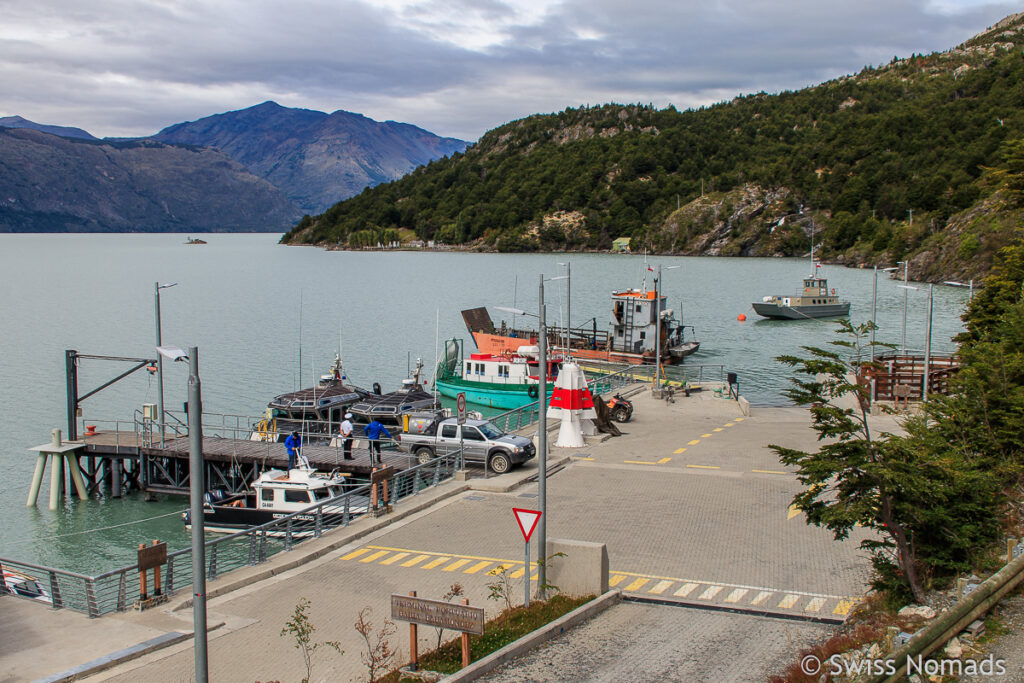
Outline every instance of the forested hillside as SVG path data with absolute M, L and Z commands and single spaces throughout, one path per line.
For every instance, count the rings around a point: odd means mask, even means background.
M 632 236 L 634 250 L 692 254 L 794 255 L 807 253 L 812 228 L 828 259 L 851 263 L 893 262 L 910 256 L 917 277 L 973 277 L 988 271 L 993 253 L 1021 226 L 1021 207 L 1007 187 L 1024 171 L 1024 15 L 1015 15 L 950 51 L 904 58 L 802 91 L 751 95 L 695 111 L 612 104 L 529 117 L 492 130 L 464 153 L 433 162 L 400 180 L 369 189 L 315 217 L 306 217 L 282 239 L 286 242 L 359 247 L 397 239 L 405 227 L 421 238 L 496 250 L 606 249 L 615 237 Z

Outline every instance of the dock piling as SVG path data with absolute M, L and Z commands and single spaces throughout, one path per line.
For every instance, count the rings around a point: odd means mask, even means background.
M 63 492 L 63 458 L 59 453 L 54 453 L 51 463 L 51 476 L 49 502 L 49 510 L 56 510 L 59 508 Z
M 49 454 L 45 452 L 39 452 L 38 454 L 34 472 L 30 487 L 26 506 L 36 506 L 39 493 Z

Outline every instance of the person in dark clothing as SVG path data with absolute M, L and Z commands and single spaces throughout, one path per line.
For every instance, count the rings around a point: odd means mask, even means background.
M 288 456 L 288 469 L 289 471 L 294 468 L 301 448 L 301 436 L 296 432 L 292 432 L 285 441 L 285 445 Z
M 381 451 L 381 440 L 383 436 L 391 440 L 391 435 L 385 427 L 377 420 L 375 419 L 364 427 L 364 432 L 370 441 L 369 449 L 370 451 L 370 462 L 374 464 L 374 457 L 376 454 L 376 463 L 382 464 Z

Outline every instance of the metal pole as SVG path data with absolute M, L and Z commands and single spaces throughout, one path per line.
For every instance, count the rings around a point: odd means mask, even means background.
M 660 350 L 661 346 L 660 333 L 660 290 L 662 270 L 659 263 L 658 270 L 658 276 L 655 285 L 655 290 L 656 294 L 655 301 L 655 334 L 656 356 L 655 387 L 655 392 L 660 389 Z M 661 397 L 660 390 L 656 397 Z
M 922 401 L 928 401 L 930 361 L 933 312 L 933 285 L 929 284 L 928 312 L 926 342 L 925 349 L 925 362 L 922 395 Z
M 530 601 L 530 593 L 531 575 L 532 573 L 530 565 L 530 546 L 529 541 L 526 541 L 525 546 L 525 563 L 524 592 L 524 607 L 529 607 Z
M 77 440 L 78 383 L 77 372 L 77 351 L 69 349 L 65 351 L 66 371 L 67 424 L 68 428 L 67 432 L 68 440 Z
M 542 274 L 539 281 L 539 365 L 538 418 L 538 457 L 539 461 L 538 498 L 541 514 L 538 526 L 538 556 L 539 572 L 538 576 L 539 594 L 543 600 L 546 581 L 545 554 L 546 550 L 546 522 L 547 518 L 546 497 L 547 449 L 547 423 L 546 419 L 547 399 L 547 353 L 544 293 L 544 279 Z M 527 572 L 526 584 L 531 583 Z
M 163 385 L 163 369 L 162 354 L 157 354 L 157 394 L 159 418 L 160 430 L 160 445 L 162 449 L 165 445 L 164 439 L 165 427 L 164 396 Z M 161 323 L 160 298 L 160 286 L 159 282 L 154 282 L 154 289 L 155 321 L 156 339 L 156 347 L 162 346 Z
M 571 265 L 567 260 L 566 264 L 567 270 L 567 327 L 569 331 L 569 337 L 567 340 L 567 347 L 571 346 L 571 332 L 572 328 L 571 321 Z
M 878 270 L 877 266 L 874 266 L 873 294 L 872 303 L 872 310 L 871 321 L 873 327 L 876 325 L 877 315 L 877 276 Z M 872 329 L 870 334 L 871 350 L 871 361 L 874 362 L 875 358 L 875 330 Z
M 906 355 L 906 331 L 907 317 L 908 295 L 909 289 L 907 288 L 908 278 L 908 270 L 909 264 L 908 260 L 903 262 L 904 268 L 904 305 L 902 327 L 901 350 L 901 355 Z
M 205 558 L 203 504 L 204 486 L 204 460 L 202 451 L 201 396 L 201 385 L 198 368 L 198 347 L 190 347 L 189 352 L 190 373 L 188 383 L 188 414 L 190 454 L 190 484 L 193 598 L 195 682 L 208 683 Z

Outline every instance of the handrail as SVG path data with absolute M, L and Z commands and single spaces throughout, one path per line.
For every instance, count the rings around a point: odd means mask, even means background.
M 371 484 L 365 484 L 332 498 L 318 502 L 302 510 L 289 513 L 264 524 L 217 537 L 205 541 L 207 565 L 204 569 L 210 580 L 230 570 L 263 562 L 278 552 L 291 550 L 293 545 L 309 538 L 317 538 L 330 529 L 346 526 L 369 511 Z M 140 586 L 137 564 L 125 565 L 93 576 L 0 557 L 0 565 L 16 570 L 32 578 L 46 591 L 53 607 L 71 609 L 96 617 L 109 612 L 126 610 L 131 607 L 129 597 Z M 455 452 L 395 473 L 388 482 L 388 505 L 395 505 L 427 488 L 437 485 L 454 477 L 459 454 Z M 168 552 L 163 571 L 164 593 L 169 596 L 191 583 L 191 547 Z M 8 592 L 0 581 L 0 593 Z

